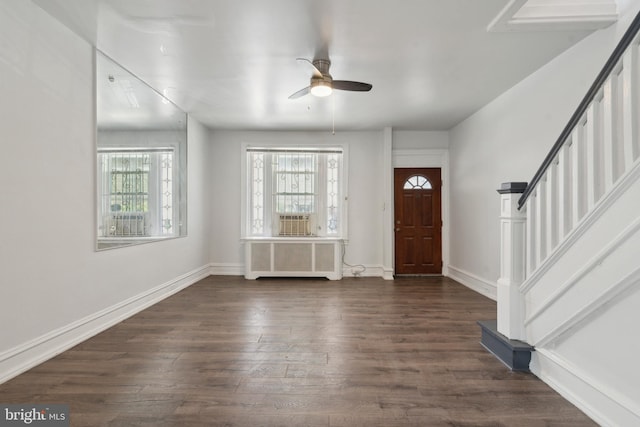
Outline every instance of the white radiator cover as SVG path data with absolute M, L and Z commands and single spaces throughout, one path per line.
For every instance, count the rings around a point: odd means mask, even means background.
M 326 277 L 331 280 L 338 280 L 342 278 L 342 271 L 341 252 L 342 240 L 331 238 L 258 238 L 245 240 L 245 279 L 255 279 L 259 277 Z

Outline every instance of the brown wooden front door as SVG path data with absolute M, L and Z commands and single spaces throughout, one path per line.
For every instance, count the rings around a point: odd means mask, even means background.
M 395 240 L 395 274 L 442 274 L 442 231 L 441 208 L 441 170 L 437 168 L 396 168 L 394 172 L 394 218 Z

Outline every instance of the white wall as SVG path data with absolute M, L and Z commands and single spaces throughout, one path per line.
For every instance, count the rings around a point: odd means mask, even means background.
M 582 99 L 638 9 L 639 5 L 622 4 L 621 10 L 624 14 L 619 23 L 606 29 L 595 32 L 487 105 L 450 131 L 451 226 L 450 275 L 486 295 L 493 296 L 499 273 L 499 197 L 496 191 L 502 182 L 530 180 Z
M 241 240 L 241 219 L 240 215 L 241 197 L 241 147 L 243 143 L 256 144 L 338 145 L 348 147 L 348 242 L 345 261 L 350 264 L 364 264 L 369 270 L 364 274 L 382 275 L 382 224 L 384 200 L 383 188 L 382 159 L 383 132 L 338 132 L 334 135 L 328 132 L 268 132 L 212 131 L 211 138 L 210 167 L 213 173 L 211 193 L 213 200 L 211 239 L 212 243 L 211 255 L 214 271 L 219 274 L 243 274 L 244 254 Z
M 12 376 L 164 295 L 190 283 L 208 273 L 209 204 L 207 131 L 192 119 L 189 124 L 189 195 L 188 216 L 189 237 L 144 245 L 100 252 L 95 252 L 95 140 L 93 78 L 93 52 L 90 46 L 33 4 L 22 0 L 5 0 L 0 3 L 0 108 L 1 148 L 0 153 L 0 199 L 3 205 L 0 214 L 0 382 Z
M 396 150 L 423 149 L 448 149 L 449 145 L 449 131 L 419 131 L 397 130 L 393 130 L 392 136 L 393 140 L 393 149 Z
M 385 185 L 385 170 L 392 167 L 397 159 L 390 157 L 385 159 L 383 151 L 385 131 L 353 132 L 339 132 L 332 136 L 329 132 L 253 132 L 220 130 L 211 132 L 211 157 L 213 210 L 212 214 L 211 255 L 214 274 L 244 274 L 244 253 L 240 238 L 241 219 L 240 215 L 241 197 L 240 168 L 241 168 L 241 144 L 345 145 L 348 149 L 348 210 L 349 214 L 348 239 L 345 260 L 347 264 L 363 264 L 368 268 L 363 275 L 382 276 L 387 277 L 392 268 L 392 260 L 385 260 L 385 244 L 393 244 L 385 241 L 384 226 L 392 229 L 394 225 L 385 225 L 385 205 L 392 206 L 393 200 Z M 415 163 L 411 167 L 433 167 L 433 157 L 441 158 L 448 150 L 449 133 L 440 131 L 393 131 L 391 136 L 394 153 L 410 153 Z M 448 252 L 447 240 L 443 244 L 443 251 Z M 392 252 L 389 246 L 387 257 Z M 442 212 L 447 213 L 445 205 Z M 345 274 L 350 274 L 347 268 Z

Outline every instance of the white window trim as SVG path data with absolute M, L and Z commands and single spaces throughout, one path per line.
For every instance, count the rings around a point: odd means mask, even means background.
M 282 144 L 267 144 L 241 143 L 241 169 L 240 167 L 241 178 L 241 240 L 262 239 L 290 239 L 289 237 L 271 236 L 255 236 L 250 233 L 251 227 L 249 223 L 250 219 L 248 212 L 250 205 L 251 194 L 248 190 L 248 160 L 247 151 L 252 148 L 261 149 L 277 149 L 290 148 L 293 150 L 320 150 L 333 148 L 342 150 L 342 166 L 339 177 L 340 181 L 341 202 L 340 219 L 341 226 L 338 233 L 334 235 L 322 236 L 314 236 L 304 237 L 304 239 L 336 239 L 347 240 L 348 236 L 348 159 L 348 145 L 341 144 L 325 146 L 321 144 L 314 145 Z M 265 206 L 265 223 L 271 220 L 271 211 L 267 212 Z M 269 188 L 265 181 L 265 189 Z M 325 202 L 321 202 L 324 209 Z M 269 176 L 269 186 L 271 179 Z

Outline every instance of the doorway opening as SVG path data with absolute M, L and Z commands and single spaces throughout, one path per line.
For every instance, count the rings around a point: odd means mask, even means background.
M 394 213 L 395 275 L 442 275 L 442 185 L 440 168 L 395 168 L 394 173 Z

